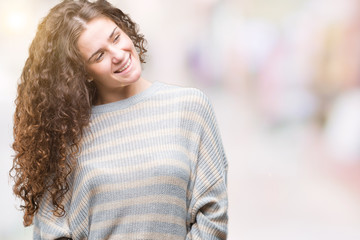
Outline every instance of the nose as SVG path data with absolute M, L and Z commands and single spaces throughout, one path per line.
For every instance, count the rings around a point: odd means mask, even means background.
M 126 55 L 125 51 L 122 50 L 118 48 L 114 47 L 113 46 L 110 50 L 110 51 L 112 58 L 112 63 L 116 64 L 120 63 L 125 59 Z

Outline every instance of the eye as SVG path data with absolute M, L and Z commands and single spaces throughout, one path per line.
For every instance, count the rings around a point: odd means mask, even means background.
M 120 35 L 121 34 L 117 34 L 114 39 L 114 43 L 119 41 Z
M 95 62 L 98 62 L 102 60 L 104 55 L 104 52 L 100 52 L 97 56 L 95 60 L 97 61 Z

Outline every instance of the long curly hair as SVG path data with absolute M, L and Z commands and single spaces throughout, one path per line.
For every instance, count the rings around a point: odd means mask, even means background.
M 29 48 L 29 55 L 25 63 L 18 85 L 13 129 L 14 141 L 12 146 L 15 152 L 12 168 L 9 172 L 14 181 L 13 191 L 17 197 L 21 198 L 24 204 L 20 206 L 24 213 L 24 227 L 32 224 L 34 215 L 37 211 L 42 198 L 46 192 L 50 194 L 54 208 L 52 213 L 56 216 L 63 216 L 65 211 L 62 201 L 69 188 L 69 176 L 72 170 L 72 166 L 81 150 L 81 141 L 83 133 L 89 124 L 92 105 L 96 97 L 96 88 L 94 84 L 86 81 L 89 77 L 85 67 L 85 61 L 81 56 L 77 47 L 77 40 L 89 21 L 100 16 L 108 17 L 116 23 L 132 40 L 138 52 L 141 63 L 145 63 L 145 55 L 147 51 L 144 46 L 146 42 L 143 35 L 139 33 L 138 27 L 127 15 L 104 0 L 93 2 L 82 0 L 65 0 L 52 8 L 49 13 L 39 24 L 36 35 Z

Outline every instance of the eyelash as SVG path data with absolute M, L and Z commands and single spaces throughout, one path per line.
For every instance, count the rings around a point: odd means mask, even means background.
M 120 36 L 120 34 L 119 34 L 115 36 L 114 41 L 115 42 L 117 42 L 119 40 Z
M 105 54 L 102 52 L 100 53 L 99 53 L 98 57 L 96 59 L 97 62 L 101 60 L 103 55 Z

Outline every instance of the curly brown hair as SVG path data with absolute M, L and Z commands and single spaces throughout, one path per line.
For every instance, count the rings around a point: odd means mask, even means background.
M 24 204 L 20 206 L 24 213 L 24 227 L 32 224 L 34 215 L 37 211 L 41 200 L 45 193 L 49 191 L 54 207 L 53 212 L 54 216 L 63 216 L 65 211 L 62 201 L 66 192 L 69 190 L 68 177 L 72 170 L 72 164 L 80 151 L 82 135 L 89 123 L 91 107 L 96 97 L 96 89 L 94 84 L 87 81 L 88 75 L 86 71 L 85 64 L 77 48 L 77 40 L 88 22 L 95 18 L 103 16 L 110 18 L 128 35 L 133 42 L 139 54 L 140 61 L 145 64 L 145 55 L 147 51 L 144 46 L 146 42 L 143 35 L 139 33 L 137 25 L 127 15 L 104 0 L 93 2 L 82 0 L 65 0 L 52 8 L 49 13 L 39 24 L 36 35 L 29 48 L 29 54 L 22 72 L 18 86 L 14 119 L 14 142 L 12 146 L 15 152 L 13 163 L 10 174 L 15 183 L 13 189 L 15 195 L 23 200 Z

